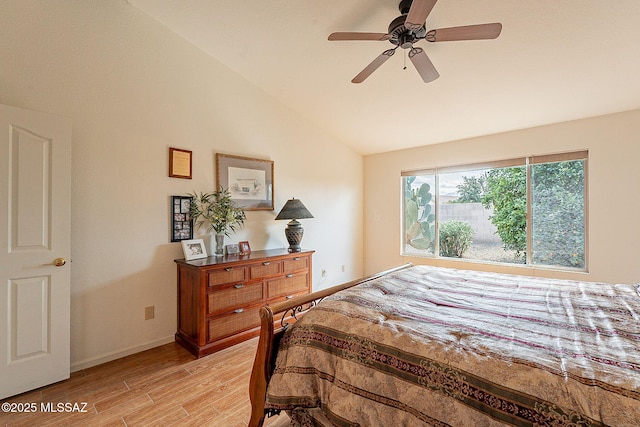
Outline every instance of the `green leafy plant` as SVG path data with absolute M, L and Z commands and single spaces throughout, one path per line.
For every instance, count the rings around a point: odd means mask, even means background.
M 466 222 L 457 220 L 449 220 L 439 224 L 439 246 L 440 256 L 447 257 L 456 257 L 461 258 L 473 240 L 473 234 L 474 232 L 470 224 Z
M 243 226 L 246 216 L 243 208 L 237 207 L 231 198 L 229 191 L 220 187 L 219 191 L 196 194 L 198 193 L 188 194 L 193 197 L 190 207 L 190 215 L 199 229 L 202 225 L 207 225 L 207 232 L 209 233 L 213 230 L 217 234 L 224 234 L 229 237 L 229 231 L 235 232 L 237 226 Z
M 428 183 L 423 183 L 418 189 L 412 189 L 411 186 L 416 177 L 410 176 L 405 178 L 405 241 L 411 246 L 416 249 L 423 250 L 428 250 L 433 248 L 435 240 L 435 215 L 431 212 L 432 208 L 430 203 L 433 197 Z
M 486 172 L 478 177 L 474 176 L 466 177 L 468 176 L 462 176 L 463 182 L 457 186 L 459 197 L 449 203 L 481 203 L 483 197 L 487 190 L 486 185 Z
M 497 229 L 497 233 L 501 238 L 505 250 L 515 250 L 517 258 L 526 254 L 527 237 L 526 232 L 527 194 L 526 183 L 526 167 L 511 167 L 490 170 L 486 176 L 486 192 L 481 201 L 486 208 L 493 206 L 493 214 L 490 219 Z
M 533 165 L 531 174 L 532 234 L 532 262 L 547 265 L 558 265 L 572 267 L 584 267 L 585 258 L 584 249 L 584 168 L 582 161 L 564 161 Z M 494 213 L 490 218 L 496 228 L 506 250 L 516 250 L 516 257 L 525 256 L 527 249 L 527 230 L 526 217 L 527 207 L 526 184 L 526 167 L 514 167 L 490 170 L 486 176 L 486 191 L 482 198 L 482 203 L 486 208 L 493 207 Z
M 583 268 L 585 264 L 584 239 L 584 167 L 583 162 L 578 160 L 534 165 L 532 169 L 532 187 L 533 191 L 532 204 L 533 217 L 532 224 L 532 259 L 534 263 Z

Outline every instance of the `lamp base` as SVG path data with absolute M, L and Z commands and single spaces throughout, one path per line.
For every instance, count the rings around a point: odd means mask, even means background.
M 294 219 L 295 220 L 290 221 L 285 229 L 285 235 L 290 246 L 289 245 L 288 252 L 300 252 L 301 248 L 300 244 L 304 233 L 304 230 L 300 222 Z

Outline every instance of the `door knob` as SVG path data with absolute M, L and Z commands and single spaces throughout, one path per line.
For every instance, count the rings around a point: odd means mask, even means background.
M 53 263 L 56 267 L 60 267 L 65 265 L 66 263 L 66 259 L 62 258 L 56 258 L 53 262 Z

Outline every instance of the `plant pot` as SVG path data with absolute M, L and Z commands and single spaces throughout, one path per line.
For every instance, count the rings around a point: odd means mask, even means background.
M 217 233 L 212 236 L 211 242 L 210 249 L 213 255 L 217 257 L 224 257 L 224 242 L 225 234 L 221 233 Z

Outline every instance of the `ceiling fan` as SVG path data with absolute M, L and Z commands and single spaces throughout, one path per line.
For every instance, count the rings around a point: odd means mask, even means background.
M 494 39 L 500 35 L 502 27 L 501 23 L 493 23 L 435 29 L 427 31 L 425 26 L 426 20 L 438 0 L 401 0 L 399 4 L 401 15 L 393 20 L 390 24 L 387 33 L 345 32 L 335 32 L 328 36 L 328 41 L 358 41 L 363 40 L 391 42 L 395 47 L 384 51 L 357 75 L 352 79 L 352 83 L 361 83 L 393 55 L 398 47 L 409 50 L 408 56 L 425 83 L 431 82 L 439 77 L 438 72 L 423 49 L 419 47 L 414 47 L 414 43 L 424 39 L 430 42 L 469 40 Z

